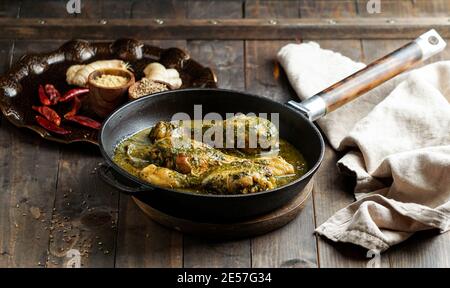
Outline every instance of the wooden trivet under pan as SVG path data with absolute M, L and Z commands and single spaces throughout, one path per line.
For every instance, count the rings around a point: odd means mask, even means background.
M 154 221 L 169 228 L 179 231 L 183 233 L 195 235 L 203 238 L 218 239 L 222 240 L 227 239 L 231 239 L 244 238 L 264 234 L 282 227 L 287 224 L 296 217 L 303 208 L 312 191 L 313 181 L 309 181 L 311 182 L 290 202 L 284 206 L 270 213 L 252 219 L 248 219 L 241 222 L 231 223 L 203 223 L 171 216 L 153 208 L 137 199 L 132 197 L 138 207 Z

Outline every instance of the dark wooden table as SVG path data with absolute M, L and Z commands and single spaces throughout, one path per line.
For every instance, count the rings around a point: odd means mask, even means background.
M 295 220 L 280 230 L 258 237 L 229 242 L 211 242 L 178 233 L 162 227 L 148 219 L 136 206 L 132 200 L 105 185 L 95 174 L 95 169 L 102 160 L 97 147 L 88 145 L 62 145 L 45 141 L 29 131 L 14 127 L 4 119 L 0 121 L 0 267 L 67 267 L 67 249 L 74 248 L 80 250 L 83 267 L 366 267 L 368 260 L 363 249 L 347 244 L 335 244 L 314 235 L 314 229 L 335 212 L 353 201 L 351 179 L 347 179 L 337 173 L 335 163 L 340 156 L 328 147 L 324 162 L 314 180 L 313 196 L 309 199 L 306 206 Z M 114 26 L 125 18 L 134 21 L 129 33 L 146 42 L 165 47 L 175 46 L 187 49 L 192 57 L 216 70 L 220 87 L 249 91 L 283 102 L 296 97 L 275 61 L 276 52 L 286 43 L 314 39 L 323 47 L 338 51 L 356 60 L 368 62 L 407 42 L 410 35 L 450 14 L 450 1 L 395 1 L 381 0 L 381 14 L 367 14 L 365 1 L 357 0 L 327 1 L 113 1 L 94 1 L 82 0 L 82 14 L 75 16 L 68 15 L 65 9 L 66 1 L 24 1 L 0 1 L 0 21 L 19 28 L 0 33 L 0 69 L 2 73 L 24 53 L 54 49 L 77 33 L 76 27 L 69 21 L 84 19 L 106 29 L 104 40 L 125 36 L 123 31 L 114 37 Z M 450 266 L 450 233 L 439 235 L 435 232 L 424 232 L 382 254 L 381 263 L 384 267 L 419 267 Z M 287 36 L 284 30 L 270 30 L 271 25 L 278 25 L 284 18 L 297 19 L 303 23 L 323 21 L 331 25 L 339 25 L 341 19 L 358 19 L 377 22 L 367 29 L 379 33 L 376 39 L 359 28 L 343 27 L 334 40 L 329 28 L 324 27 L 324 39 L 320 39 L 320 33 L 298 26 L 298 32 Z M 188 33 L 188 41 L 175 32 L 176 24 L 165 32 L 156 26 L 155 34 L 146 33 L 141 24 L 148 20 L 150 26 L 165 25 L 153 19 L 167 19 L 167 23 L 189 23 L 202 26 L 196 40 L 194 31 Z M 251 24 L 246 35 L 222 26 L 250 19 L 262 20 Z M 57 26 L 63 22 L 70 26 L 66 32 L 57 29 L 60 33 L 51 38 L 46 25 Z M 397 19 L 404 17 L 416 17 L 406 21 L 407 29 L 397 27 L 394 20 L 382 20 L 378 17 Z M 78 37 L 102 39 L 102 34 L 83 30 Z M 431 60 L 450 59 L 450 47 L 445 52 Z M 382 32 L 387 23 L 398 28 L 392 34 Z M 26 23 L 42 25 L 42 34 L 36 33 L 40 28 L 26 29 Z M 205 35 L 208 25 L 218 25 L 216 32 Z M 192 19 L 216 19 L 197 23 Z M 414 30 L 409 26 L 417 21 L 418 25 Z M 260 33 L 266 29 L 278 34 Z

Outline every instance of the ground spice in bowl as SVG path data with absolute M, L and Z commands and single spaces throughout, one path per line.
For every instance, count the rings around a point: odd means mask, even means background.
M 118 75 L 102 74 L 92 80 L 93 83 L 99 86 L 111 88 L 114 87 L 119 87 L 127 84 L 129 80 L 128 78 L 121 76 Z
M 129 97 L 131 100 L 139 98 L 143 96 L 155 93 L 169 90 L 168 85 L 165 84 L 161 82 L 152 80 L 145 78 L 144 78 L 137 82 L 129 88 Z
M 84 103 L 88 109 L 102 118 L 106 117 L 110 113 L 120 105 L 126 101 L 129 87 L 135 83 L 134 74 L 127 70 L 114 68 L 106 68 L 97 70 L 96 70 L 89 75 L 88 80 L 89 95 Z

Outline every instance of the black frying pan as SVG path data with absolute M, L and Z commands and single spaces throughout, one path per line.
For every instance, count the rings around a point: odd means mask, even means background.
M 267 213 L 287 203 L 297 195 L 309 182 L 321 163 L 324 152 L 324 141 L 313 121 L 409 68 L 413 65 L 439 52 L 445 47 L 445 43 L 435 31 L 431 30 L 413 41 L 305 101 L 301 103 L 291 101 L 285 105 L 259 96 L 237 91 L 215 89 L 188 89 L 163 92 L 138 99 L 119 108 L 105 120 L 99 136 L 100 148 L 108 166 L 103 166 L 100 170 L 102 178 L 125 193 L 136 197 L 141 201 L 161 211 L 174 216 L 207 222 L 215 222 L 232 221 Z M 285 139 L 295 146 L 304 156 L 310 170 L 300 178 L 282 187 L 258 193 L 238 195 L 205 195 L 157 187 L 143 181 L 126 172 L 112 161 L 115 147 L 120 141 L 135 133 L 151 126 L 162 120 L 170 120 L 175 113 L 182 112 L 189 114 L 193 120 L 193 109 L 196 104 L 201 104 L 203 115 L 210 112 L 216 112 L 225 117 L 225 113 L 279 113 L 279 121 L 280 137 Z

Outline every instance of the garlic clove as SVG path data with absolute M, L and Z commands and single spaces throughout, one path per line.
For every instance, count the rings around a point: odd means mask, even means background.
M 157 62 L 153 62 L 146 66 L 145 70 L 144 68 L 144 73 L 146 77 L 146 78 L 150 78 L 154 75 L 166 74 L 166 68 L 161 64 Z
M 168 78 L 178 78 L 180 77 L 178 71 L 176 69 L 170 68 L 171 69 L 166 69 L 166 73 Z
M 146 66 L 144 70 L 145 78 L 152 80 L 160 81 L 168 83 L 171 87 L 173 89 L 177 89 L 181 87 L 182 83 L 182 81 L 177 70 L 172 68 L 168 69 L 167 69 L 161 64 L 157 62 L 153 62 Z

